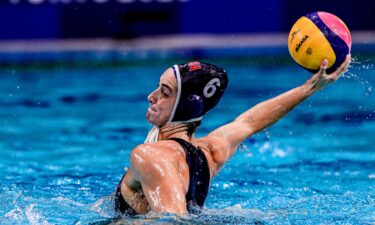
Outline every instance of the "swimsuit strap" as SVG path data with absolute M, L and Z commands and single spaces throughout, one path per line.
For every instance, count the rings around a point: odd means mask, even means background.
M 183 148 L 186 154 L 186 160 L 189 167 L 189 173 L 190 175 L 188 193 L 187 191 L 186 198 L 187 208 L 190 213 L 198 206 L 199 208 L 203 207 L 206 196 L 207 198 L 210 182 L 210 173 L 207 159 L 201 149 L 195 147 L 190 143 L 182 139 L 178 138 L 171 138 L 167 140 L 175 141 L 180 144 Z

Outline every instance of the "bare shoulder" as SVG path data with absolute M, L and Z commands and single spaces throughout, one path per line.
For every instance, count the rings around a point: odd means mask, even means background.
M 151 144 L 141 144 L 134 148 L 131 153 L 130 160 L 132 169 L 141 172 L 152 172 L 151 170 L 156 166 L 161 166 L 159 165 L 167 166 L 170 164 L 175 164 L 181 157 L 183 158 L 185 157 L 183 151 L 181 152 L 178 144 L 172 141 L 161 141 Z
M 175 152 L 176 147 L 179 148 L 173 143 L 168 142 L 170 141 L 159 141 L 159 142 L 151 144 L 141 144 L 134 148 L 131 153 L 131 161 L 136 160 L 134 161 L 153 160 L 162 158 L 167 159 L 173 157 L 173 153 Z

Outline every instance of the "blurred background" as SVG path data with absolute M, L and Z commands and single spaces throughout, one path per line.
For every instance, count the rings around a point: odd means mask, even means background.
M 225 0 L 2 0 L 0 4 L 0 40 L 7 40 L 95 38 L 129 39 L 153 35 L 190 34 L 230 34 L 288 32 L 293 23 L 301 16 L 314 11 L 326 11 L 338 15 L 352 31 L 375 29 L 375 2 L 370 0 L 348 1 L 326 1 L 322 0 L 312 1 L 278 0 L 251 1 L 247 0 L 229 1 Z
M 286 40 L 288 32 L 296 20 L 305 14 L 315 11 L 325 11 L 335 14 L 343 20 L 352 32 L 353 38 L 353 51 L 361 52 L 356 56 L 366 58 L 374 52 L 375 34 L 375 2 L 370 0 L 348 1 L 318 1 L 273 0 L 257 1 L 239 0 L 232 2 L 225 0 L 57 0 L 1 0 L 0 5 L 0 66 L 7 67 L 12 64 L 35 66 L 42 63 L 62 64 L 71 66 L 84 64 L 97 65 L 107 64 L 118 65 L 134 60 L 133 55 L 144 56 L 156 55 L 160 60 L 181 57 L 188 60 L 216 57 L 232 59 L 237 56 L 241 58 L 251 56 L 250 62 L 262 63 L 268 66 L 270 57 L 273 64 L 293 63 L 287 52 Z M 58 52 L 66 52 L 71 53 L 62 55 Z M 100 51 L 92 54 L 91 50 Z M 275 55 L 269 51 L 280 53 Z M 253 48 L 250 52 L 247 47 Z

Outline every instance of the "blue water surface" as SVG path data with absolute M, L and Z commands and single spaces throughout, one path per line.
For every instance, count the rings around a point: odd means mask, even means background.
M 145 119 L 145 113 L 148 106 L 147 95 L 156 87 L 160 74 L 166 69 L 158 64 L 152 65 L 91 68 L 87 67 L 42 69 L 5 68 L 0 71 L 0 224 L 107 224 L 114 216 L 111 195 L 129 163 L 129 152 L 144 140 L 150 126 Z M 372 89 L 375 83 L 375 67 L 357 61 L 339 81 L 308 99 L 275 125 L 247 139 L 229 162 L 213 180 L 203 215 L 186 218 L 173 215 L 160 215 L 152 213 L 142 217 L 113 222 L 119 224 L 337 224 L 375 224 L 375 97 Z M 258 103 L 302 84 L 310 75 L 294 64 L 282 66 L 256 66 L 244 63 L 222 62 L 230 77 L 229 87 L 218 107 L 207 114 L 196 136 L 202 136 L 219 126 L 229 122 L 245 110 Z

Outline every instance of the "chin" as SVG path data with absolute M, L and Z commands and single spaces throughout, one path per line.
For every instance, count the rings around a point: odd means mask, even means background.
M 149 123 L 155 126 L 160 127 L 166 124 L 167 122 L 167 120 L 164 121 L 164 120 L 158 117 L 156 117 L 154 116 L 158 116 L 151 113 L 146 113 L 146 118 Z
M 152 124 L 152 121 L 151 121 L 149 113 L 146 113 L 146 120 L 150 123 Z
M 155 124 L 155 122 L 149 114 L 147 112 L 146 116 L 146 120 L 151 124 L 155 126 L 157 126 L 157 124 Z

